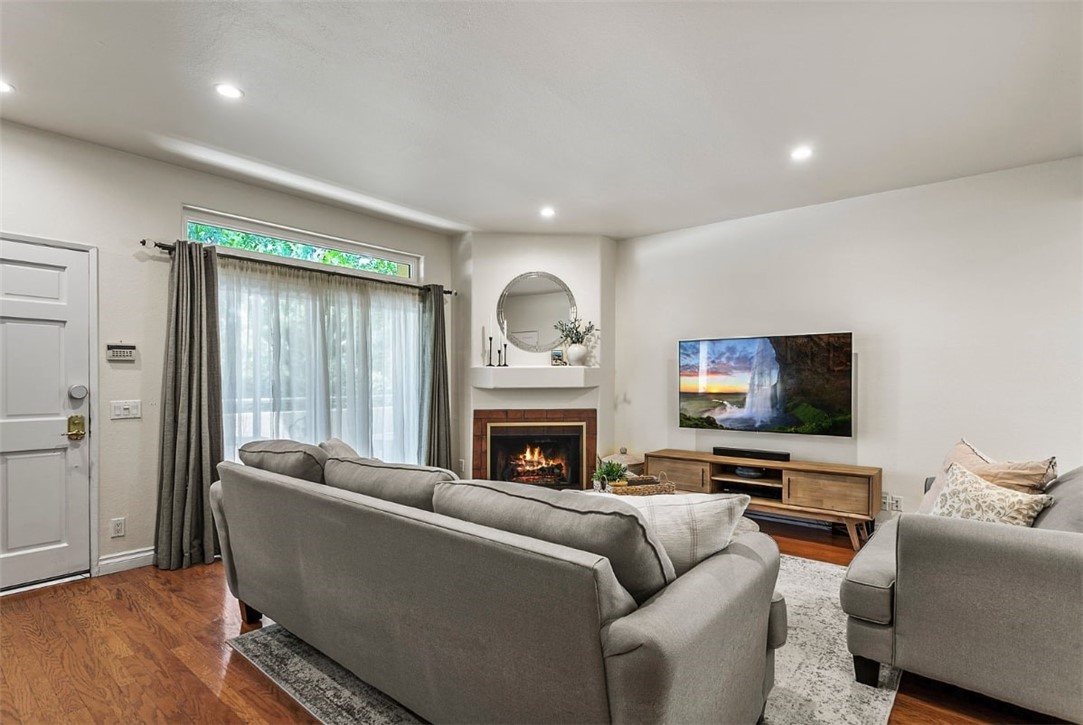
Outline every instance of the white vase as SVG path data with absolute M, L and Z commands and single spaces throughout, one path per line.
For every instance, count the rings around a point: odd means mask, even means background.
M 584 344 L 574 343 L 568 346 L 566 353 L 566 357 L 567 361 L 570 366 L 581 366 L 585 365 L 588 349 Z

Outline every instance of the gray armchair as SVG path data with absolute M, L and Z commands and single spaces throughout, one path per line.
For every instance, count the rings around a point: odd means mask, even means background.
M 1047 490 L 1056 500 L 1029 528 L 920 514 L 903 514 L 885 523 L 852 561 L 840 592 L 842 606 L 849 616 L 847 638 L 858 682 L 875 686 L 880 662 L 1061 718 L 1083 723 L 1083 469 L 1075 469 L 1052 482 Z

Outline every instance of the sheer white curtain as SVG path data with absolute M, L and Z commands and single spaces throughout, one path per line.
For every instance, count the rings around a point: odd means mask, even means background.
M 352 445 L 361 455 L 399 462 L 417 463 L 421 430 L 420 300 L 417 290 L 346 276 L 224 257 L 220 257 L 219 294 L 224 412 L 224 446 L 226 459 L 236 459 L 236 450 L 247 441 L 268 438 L 288 438 L 313 443 L 335 436 Z

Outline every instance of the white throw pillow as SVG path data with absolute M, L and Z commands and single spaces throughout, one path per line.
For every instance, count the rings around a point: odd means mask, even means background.
M 990 483 L 955 462 L 948 467 L 944 486 L 933 506 L 931 513 L 935 515 L 1030 527 L 1041 510 L 1053 502 L 1053 497 L 1048 495 L 1034 495 L 1022 493 Z
M 748 495 L 720 494 L 679 494 L 681 495 L 617 496 L 621 501 L 639 509 L 670 558 L 677 576 L 682 575 L 703 560 L 724 549 L 729 545 L 750 499 Z

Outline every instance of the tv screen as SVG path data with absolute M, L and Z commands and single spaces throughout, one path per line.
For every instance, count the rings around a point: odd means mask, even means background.
M 852 437 L 852 332 L 764 337 L 686 340 L 679 342 L 679 407 L 680 427 L 687 428 L 768 432 Z

